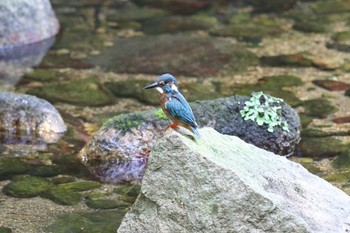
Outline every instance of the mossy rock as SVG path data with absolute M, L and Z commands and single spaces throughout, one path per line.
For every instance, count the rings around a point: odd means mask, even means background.
M 13 232 L 11 228 L 4 227 L 0 226 L 0 233 L 12 233 Z
M 80 193 L 65 188 L 59 187 L 54 187 L 44 194 L 43 197 L 44 197 L 53 201 L 58 204 L 63 205 L 74 205 L 80 202 L 82 198 Z
M 184 34 L 177 34 L 173 35 L 163 34 L 162 35 L 130 38 L 119 38 L 114 41 L 114 46 L 102 51 L 100 55 L 94 57 L 88 60 L 92 64 L 99 65 L 104 69 L 120 73 L 147 74 L 157 74 L 166 73 L 170 71 L 175 74 L 203 78 L 223 75 L 228 74 L 244 72 L 250 66 L 258 64 L 258 57 L 252 52 L 241 46 L 235 45 L 229 42 L 215 38 Z
M 346 1 L 340 0 L 325 0 L 323 1 L 318 1 L 311 5 L 311 9 L 317 14 L 321 15 L 330 14 L 341 13 L 345 13 L 350 11 L 350 3 Z
M 116 188 L 113 189 L 114 192 L 120 195 L 126 195 L 132 197 L 137 197 L 139 194 L 141 190 L 141 186 L 139 185 L 126 185 L 124 186 L 123 186 Z
M 58 166 L 54 165 L 32 165 L 29 170 L 28 173 L 29 175 L 43 177 L 51 177 L 56 176 L 59 174 L 59 170 Z
M 307 169 L 310 173 L 317 174 L 321 172 L 321 169 L 318 167 L 312 164 L 306 163 L 308 164 L 302 164 L 303 167 Z
M 348 172 L 339 172 L 331 174 L 329 174 L 323 177 L 323 179 L 324 179 L 330 182 L 348 182 L 350 179 L 350 171 L 346 171 Z
M 65 233 L 69 232 L 80 233 L 102 233 L 100 232 L 109 233 L 116 232 L 126 212 L 125 210 L 104 210 L 86 213 L 76 213 L 63 215 L 59 217 L 50 225 L 46 228 L 46 232 L 59 233 Z
M 267 25 L 256 23 L 246 22 L 242 24 L 241 23 L 237 24 L 229 25 L 216 28 L 210 30 L 210 34 L 214 36 L 227 37 L 234 37 L 238 39 L 239 40 L 250 42 L 257 43 L 261 42 L 262 38 L 269 35 L 273 35 L 280 34 L 284 31 L 281 26 L 277 24 L 273 25 Z
M 329 26 L 319 22 L 320 21 L 314 21 L 304 20 L 300 20 L 302 21 L 298 21 L 293 25 L 293 29 L 304 32 L 313 33 L 324 33 L 329 31 L 330 29 L 330 27 Z
M 305 114 L 311 117 L 318 118 L 326 118 L 329 114 L 333 113 L 338 109 L 334 106 L 333 106 L 329 100 L 324 98 L 316 98 L 318 99 L 314 99 L 305 101 L 301 104 L 305 109 Z
M 120 97 L 126 97 L 131 98 L 129 97 L 135 98 L 141 102 L 152 105 L 157 105 L 159 104 L 159 100 L 158 93 L 155 91 L 148 91 L 144 90 L 145 86 L 151 83 L 149 80 L 127 80 L 123 81 L 119 81 L 107 83 L 105 85 L 115 96 Z
M 313 119 L 314 118 L 303 113 L 300 113 L 299 115 L 301 120 L 302 128 L 307 128 L 310 123 L 311 123 Z
M 93 181 L 76 181 L 78 182 L 74 182 L 66 183 L 58 185 L 58 187 L 63 189 L 77 192 L 90 190 L 95 189 L 101 187 L 101 183 Z
M 304 137 L 301 142 L 302 148 L 302 152 L 303 156 L 307 156 L 313 158 L 326 158 L 333 157 L 342 153 L 346 150 L 346 146 L 339 140 L 332 137 L 324 137 L 320 138 L 310 137 Z
M 115 116 L 105 122 L 102 126 L 102 128 L 107 128 L 112 126 L 113 127 L 118 128 L 124 132 L 128 131 L 133 128 L 135 128 L 141 125 L 142 123 L 146 118 L 143 114 L 139 113 L 135 112 L 137 113 L 132 113 L 128 116 L 130 116 L 128 119 L 124 117 L 120 116 Z
M 350 97 L 350 89 L 346 91 L 345 94 L 345 95 Z
M 253 92 L 257 92 L 261 91 L 275 97 L 281 98 L 287 103 L 292 106 L 298 106 L 301 102 L 295 95 L 293 92 L 287 90 L 283 90 L 284 87 L 301 86 L 303 83 L 299 77 L 291 75 L 278 75 L 276 76 L 268 76 L 261 78 L 257 84 L 248 84 L 236 85 L 232 87 L 230 86 L 226 86 L 222 84 L 217 84 L 218 86 L 217 88 L 220 93 L 224 93 L 228 95 L 233 94 L 245 96 L 249 96 Z
M 37 177 L 31 176 L 20 176 L 22 177 L 17 177 L 12 181 L 8 184 L 4 186 L 3 191 L 6 195 L 16 197 L 24 197 L 22 198 L 30 197 L 34 197 L 39 195 L 48 190 L 53 186 L 52 182 L 44 178 Z
M 313 62 L 310 58 L 308 53 L 297 53 L 295 54 L 278 55 L 274 56 L 262 56 L 260 59 L 260 63 L 265 66 L 280 67 L 309 67 L 313 66 Z
M 24 79 L 28 79 L 38 81 L 51 81 L 59 76 L 59 73 L 51 69 L 35 69 L 31 72 L 26 74 L 23 78 Z
M 56 185 L 66 183 L 74 182 L 76 180 L 75 177 L 71 176 L 58 176 L 60 177 L 56 177 L 52 178 L 52 182 Z
M 345 149 L 342 153 L 335 158 L 333 162 L 333 166 L 336 168 L 345 168 L 350 169 L 350 149 Z M 350 144 L 349 144 L 345 147 L 350 148 Z
M 342 43 L 350 42 L 350 31 L 342 31 L 344 32 L 339 32 L 335 33 L 332 37 L 333 40 L 337 42 Z
M 23 160 L 19 158 L 11 158 L 3 157 L 5 158 L 0 158 L 0 180 L 4 180 L 9 178 L 14 175 L 24 174 L 29 169 L 30 165 L 28 164 Z
M 143 21 L 142 24 L 142 31 L 148 34 L 174 33 L 189 31 L 202 30 L 206 30 L 212 26 L 212 24 L 209 24 L 205 21 L 200 21 L 195 18 L 194 18 L 187 16 L 163 16 L 159 17 L 153 18 Z
M 90 200 L 90 199 L 86 201 L 86 205 L 90 208 L 95 209 L 108 209 L 123 208 L 128 207 L 132 204 L 117 200 L 108 199 L 104 199 Z
M 52 84 L 42 87 L 30 89 L 28 93 L 42 98 L 47 100 L 51 102 L 61 102 L 84 106 L 102 106 L 107 105 L 113 103 L 113 98 L 109 91 L 100 84 L 93 78 L 88 78 L 86 79 L 79 79 L 57 84 Z

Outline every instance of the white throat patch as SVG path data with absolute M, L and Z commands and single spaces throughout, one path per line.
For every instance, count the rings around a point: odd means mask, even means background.
M 174 84 L 172 84 L 171 87 L 171 89 L 177 92 L 178 92 L 178 89 L 176 85 Z
M 163 89 L 159 87 L 155 87 L 157 88 L 155 89 L 161 93 L 165 92 L 162 90 Z

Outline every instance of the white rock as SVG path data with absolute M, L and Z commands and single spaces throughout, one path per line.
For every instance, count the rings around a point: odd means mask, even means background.
M 300 165 L 244 142 L 237 137 L 222 135 L 211 128 L 200 129 L 201 139 L 195 142 L 171 130 L 154 145 L 143 181 L 141 192 L 132 208 L 126 215 L 118 231 L 120 233 L 167 233 L 208 232 L 212 233 L 239 232 L 295 232 L 299 233 L 304 232 L 342 233 L 350 232 L 350 197 L 324 180 L 310 173 Z

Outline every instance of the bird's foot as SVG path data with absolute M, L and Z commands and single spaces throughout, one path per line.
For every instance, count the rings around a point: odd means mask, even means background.
M 179 126 L 178 125 L 173 123 L 173 124 L 168 125 L 165 129 L 164 131 L 169 130 L 167 129 L 171 128 L 175 130 L 178 130 L 179 128 Z

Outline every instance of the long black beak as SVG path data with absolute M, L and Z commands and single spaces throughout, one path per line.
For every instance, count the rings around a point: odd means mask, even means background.
M 151 84 L 146 86 L 146 87 L 143 88 L 145 89 L 149 89 L 154 88 L 158 86 L 158 82 L 155 82 Z

